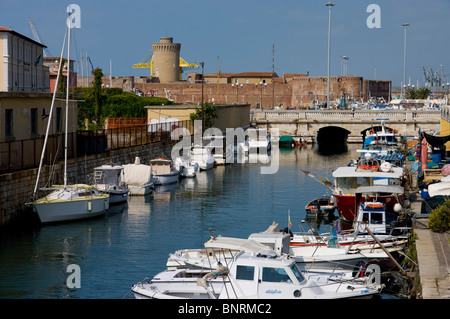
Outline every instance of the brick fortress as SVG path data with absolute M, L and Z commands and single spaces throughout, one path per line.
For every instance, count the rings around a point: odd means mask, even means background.
M 281 78 L 274 72 L 256 72 L 205 74 L 194 72 L 186 73 L 186 80 L 181 80 L 183 61 L 180 57 L 181 43 L 173 43 L 173 37 L 162 37 L 159 42 L 152 45 L 153 56 L 149 63 L 139 63 L 151 69 L 150 77 L 103 77 L 103 84 L 107 87 L 117 87 L 149 96 L 165 97 L 176 103 L 184 104 L 189 103 L 199 104 L 202 100 L 206 102 L 221 104 L 249 104 L 254 107 L 266 109 L 275 107 L 286 108 L 304 108 L 317 104 L 324 104 L 327 99 L 327 77 L 308 76 L 304 74 L 284 74 Z M 390 101 L 391 81 L 381 81 L 365 80 L 361 77 L 353 76 L 330 77 L 330 101 L 337 101 L 344 96 L 346 101 L 366 102 L 373 98 L 382 98 L 386 101 Z M 82 77 L 78 84 L 92 82 L 92 76 L 87 82 Z

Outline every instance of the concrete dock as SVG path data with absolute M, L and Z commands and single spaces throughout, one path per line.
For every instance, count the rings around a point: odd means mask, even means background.
M 419 194 L 416 195 L 417 199 L 412 201 L 411 207 L 413 212 L 418 215 L 414 224 L 414 231 L 417 235 L 416 244 L 420 281 L 423 299 L 450 299 L 450 232 L 440 233 L 433 232 L 427 227 L 428 217 L 420 215 L 422 202 Z

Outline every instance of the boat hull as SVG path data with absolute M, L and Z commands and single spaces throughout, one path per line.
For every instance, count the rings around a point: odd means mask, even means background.
M 126 202 L 128 199 L 129 194 L 129 190 L 127 189 L 118 189 L 116 190 L 112 190 L 108 191 L 109 197 L 110 195 L 109 202 L 111 204 L 118 204 Z
M 109 196 L 105 194 L 93 197 L 88 197 L 80 199 L 66 200 L 52 200 L 40 199 L 32 205 L 40 220 L 44 224 L 48 223 L 67 222 L 96 217 L 104 215 L 109 206 Z
M 155 185 L 163 185 L 175 183 L 178 181 L 180 173 L 178 170 L 177 172 L 170 174 L 154 175 L 155 181 Z
M 333 194 L 335 206 L 341 220 L 351 223 L 356 217 L 357 212 L 356 211 L 356 195 L 343 195 Z M 384 196 L 379 196 L 377 201 L 384 203 L 386 206 L 386 210 L 387 214 L 393 214 L 394 210 L 394 205 L 399 202 L 401 203 L 403 199 L 403 194 L 398 195 L 398 201 L 396 196 L 392 195 Z M 363 202 L 366 200 L 362 197 L 361 202 Z
M 152 189 L 154 184 L 152 183 L 153 184 L 143 185 L 129 185 L 129 190 L 131 195 L 142 196 L 148 195 L 148 194 L 152 193 Z

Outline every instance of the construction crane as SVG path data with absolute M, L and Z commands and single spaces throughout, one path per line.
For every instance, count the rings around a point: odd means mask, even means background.
M 41 40 L 39 36 L 35 26 L 34 25 L 33 21 L 31 21 L 29 22 L 31 31 L 35 40 L 36 41 L 42 44 Z M 44 57 L 47 57 L 52 56 L 46 47 L 45 49 L 44 47 Z
M 142 60 L 141 62 L 133 65 L 133 68 L 150 68 L 150 72 L 151 76 L 154 76 L 154 72 L 153 70 L 154 62 L 153 64 L 154 59 L 152 54 L 151 56 L 152 51 L 152 49 Z M 190 63 L 186 61 L 180 57 L 180 62 L 179 60 L 180 68 L 180 80 L 182 79 L 182 75 L 183 69 L 198 69 L 199 67 L 200 66 L 194 63 Z

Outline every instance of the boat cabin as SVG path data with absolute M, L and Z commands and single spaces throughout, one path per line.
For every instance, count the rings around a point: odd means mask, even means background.
M 252 253 L 244 253 L 242 250 L 236 257 L 230 268 L 230 272 L 238 285 L 239 289 L 233 289 L 232 283 L 226 283 L 227 289 L 222 289 L 219 298 L 279 298 L 283 299 L 295 297 L 300 297 L 301 293 L 302 284 L 305 280 L 298 267 L 293 259 L 285 259 L 278 257 L 271 258 L 261 257 Z
M 350 194 L 355 194 L 356 189 L 361 186 L 392 185 L 400 185 L 403 174 L 403 168 L 393 167 L 388 172 L 376 171 L 369 169 L 365 170 L 354 166 L 348 166 L 346 167 L 338 167 L 332 174 L 335 180 L 335 193 L 343 195 Z
M 154 175 L 162 175 L 171 174 L 172 170 L 172 161 L 163 158 L 159 158 L 150 161 L 151 173 Z
M 96 185 L 115 185 L 117 186 L 124 180 L 123 175 L 123 166 L 119 165 L 109 164 L 111 165 L 104 165 L 94 168 L 94 181 Z

